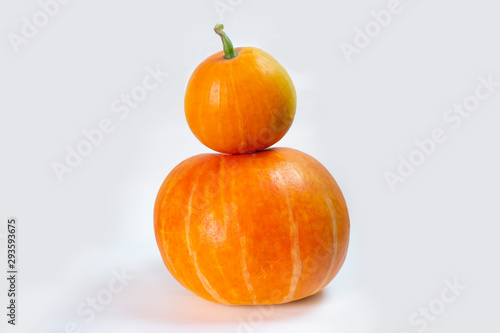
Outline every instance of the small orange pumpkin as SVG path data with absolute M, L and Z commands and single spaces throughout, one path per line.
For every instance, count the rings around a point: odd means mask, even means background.
M 193 133 L 204 145 L 218 152 L 230 154 L 240 154 L 262 150 L 278 142 L 288 131 L 294 119 L 296 108 L 296 92 L 291 79 L 285 69 L 269 54 L 257 48 L 251 47 L 234 48 L 224 31 L 222 25 L 216 25 L 215 30 L 222 38 L 224 50 L 209 57 L 196 68 L 189 81 L 185 96 L 185 113 L 188 124 Z
M 156 240 L 164 262 L 171 274 L 186 288 L 204 299 L 225 304 L 273 304 L 286 303 L 312 295 L 323 289 L 339 271 L 345 259 L 348 246 L 350 224 L 345 200 L 333 177 L 317 160 L 302 152 L 287 148 L 275 148 L 251 154 L 237 155 L 203 154 L 188 158 L 171 171 L 160 188 L 154 208 L 154 225 Z

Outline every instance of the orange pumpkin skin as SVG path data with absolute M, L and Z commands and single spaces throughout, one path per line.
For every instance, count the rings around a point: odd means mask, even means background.
M 286 134 L 294 119 L 296 108 L 296 92 L 291 79 L 283 67 L 269 54 L 257 48 L 251 47 L 235 48 L 238 55 L 234 58 L 225 60 L 223 51 L 209 57 L 198 66 L 190 78 L 185 95 L 185 113 L 188 124 L 192 132 L 204 145 L 218 152 L 230 154 L 240 154 L 262 150 L 276 143 Z
M 312 295 L 323 289 L 339 271 L 345 259 L 348 246 L 350 225 L 346 204 L 340 189 L 331 175 L 318 161 L 306 154 L 290 148 L 275 148 L 251 154 L 236 155 L 203 154 L 189 158 L 178 165 L 167 177 L 159 190 L 154 209 L 154 225 L 156 240 L 164 262 L 171 274 L 186 288 L 206 300 L 230 305 L 286 303 Z

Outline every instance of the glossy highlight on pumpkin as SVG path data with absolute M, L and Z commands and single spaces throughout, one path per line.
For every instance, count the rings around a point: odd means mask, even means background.
M 235 305 L 250 304 L 273 304 L 286 303 L 312 295 L 323 289 L 336 275 L 344 262 L 348 247 L 350 226 L 347 208 L 342 192 L 332 176 L 317 160 L 306 154 L 290 148 L 273 148 L 251 154 L 237 155 L 203 154 L 189 158 L 175 167 L 167 177 L 159 190 L 154 209 L 154 225 L 156 240 L 164 262 L 171 274 L 186 288 L 202 298 L 218 303 Z
M 230 154 L 241 154 L 262 150 L 276 143 L 287 133 L 294 119 L 296 108 L 296 92 L 292 80 L 284 68 L 271 55 L 255 47 L 244 47 L 232 49 L 232 45 L 219 24 L 215 30 L 222 37 L 225 50 L 208 57 L 194 71 L 188 83 L 184 103 L 186 119 L 192 132 L 206 146 L 218 152 Z

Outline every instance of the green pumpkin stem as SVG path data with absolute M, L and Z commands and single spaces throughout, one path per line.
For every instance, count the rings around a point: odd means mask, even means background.
M 237 56 L 238 55 L 234 50 L 234 49 L 233 45 L 231 41 L 224 31 L 223 32 L 224 26 L 221 24 L 216 24 L 215 28 L 214 29 L 215 33 L 221 37 L 223 45 L 225 55 L 224 56 L 225 59 L 231 59 Z

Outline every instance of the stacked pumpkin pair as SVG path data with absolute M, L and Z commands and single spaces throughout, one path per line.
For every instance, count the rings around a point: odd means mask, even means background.
M 202 154 L 187 159 L 173 169 L 162 184 L 155 203 L 154 222 L 156 240 L 165 265 L 177 281 L 195 294 L 207 300 L 225 304 L 276 304 L 289 302 L 315 294 L 321 290 L 335 277 L 345 260 L 349 239 L 349 219 L 346 204 L 341 191 L 327 169 L 311 156 L 290 148 L 267 148 L 279 141 L 287 132 L 293 121 L 296 109 L 296 92 L 291 79 L 283 67 L 270 55 L 259 49 L 251 47 L 234 48 L 221 25 L 216 25 L 215 31 L 222 39 L 224 50 L 209 57 L 197 67 L 189 81 L 185 97 L 185 114 L 190 128 L 197 138 L 208 147 L 222 154 Z

